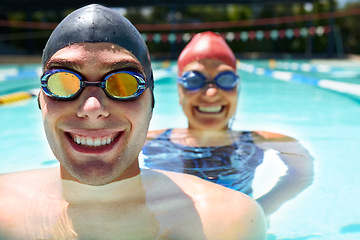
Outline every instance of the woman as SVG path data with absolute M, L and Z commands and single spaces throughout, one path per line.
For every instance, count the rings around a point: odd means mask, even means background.
M 251 131 L 232 131 L 231 122 L 235 114 L 240 86 L 240 80 L 236 70 L 236 59 L 232 51 L 222 37 L 212 32 L 206 32 L 195 35 L 181 53 L 178 59 L 178 90 L 180 103 L 188 121 L 188 129 L 169 129 L 149 132 L 147 144 L 143 147 L 143 167 L 161 169 L 192 174 L 215 183 L 252 195 L 252 184 L 257 167 L 263 162 L 265 152 L 272 149 L 277 151 L 279 157 L 287 167 L 287 171 L 271 190 L 257 199 L 258 203 L 263 207 L 265 214 L 269 215 L 278 209 L 281 204 L 295 196 L 309 186 L 312 182 L 313 175 L 312 158 L 307 151 L 297 140 L 284 135 L 269 132 Z

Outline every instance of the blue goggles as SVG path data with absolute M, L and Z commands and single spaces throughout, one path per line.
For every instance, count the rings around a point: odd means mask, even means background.
M 231 71 L 227 71 L 219 73 L 213 80 L 214 81 L 207 81 L 207 79 L 204 75 L 199 72 L 195 71 L 187 71 L 189 72 L 185 72 L 182 76 L 177 79 L 177 82 L 182 85 L 185 89 L 189 90 L 194 91 L 201 89 L 207 84 L 213 83 L 214 84 L 219 88 L 226 91 L 233 90 L 237 85 L 239 81 L 239 76 L 235 74 L 235 73 Z
M 142 74 L 130 71 L 114 71 L 107 74 L 98 82 L 92 82 L 86 81 L 86 78 L 79 73 L 72 70 L 64 69 L 51 69 L 44 73 L 41 78 L 41 86 L 45 94 L 50 97 L 57 100 L 75 100 L 87 86 L 102 88 L 107 96 L 111 99 L 122 101 L 129 101 L 138 98 L 146 89 L 148 87 L 145 79 Z

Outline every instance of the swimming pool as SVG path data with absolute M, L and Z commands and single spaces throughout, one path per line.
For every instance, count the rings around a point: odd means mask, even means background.
M 275 68 L 269 68 L 269 61 L 250 61 L 241 61 L 239 73 L 242 79 L 242 85 L 238 109 L 233 128 L 238 129 L 274 131 L 295 137 L 315 156 L 315 176 L 314 183 L 294 199 L 285 203 L 280 209 L 269 218 L 269 240 L 310 240 L 314 239 L 335 240 L 360 240 L 360 193 L 359 188 L 360 180 L 358 172 L 360 168 L 360 97 L 355 94 L 347 94 L 319 87 L 308 79 L 324 79 L 360 85 L 360 63 L 349 61 L 334 62 L 330 61 L 277 61 Z M 0 106 L 0 173 L 10 172 L 28 169 L 50 167 L 57 165 L 45 138 L 42 128 L 41 115 L 34 97 L 29 100 Z M 158 129 L 176 127 L 186 127 L 186 119 L 179 106 L 175 84 L 175 63 L 154 62 L 153 66 L 156 80 L 155 91 L 156 100 L 153 118 L 149 129 Z M 19 66 L 9 65 L 0 67 L 0 95 L 11 92 L 36 88 L 38 83 L 39 65 L 25 65 Z

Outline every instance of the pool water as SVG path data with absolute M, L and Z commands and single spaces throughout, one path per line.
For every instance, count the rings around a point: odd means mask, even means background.
M 233 128 L 241 130 L 264 130 L 282 133 L 296 138 L 314 155 L 315 176 L 313 184 L 294 199 L 287 202 L 269 218 L 269 229 L 268 240 L 310 240 L 314 239 L 333 240 L 360 240 L 360 180 L 359 176 L 360 162 L 360 96 L 329 90 L 309 84 L 281 81 L 268 75 L 239 70 L 242 81 L 239 103 Z M 56 166 L 57 162 L 48 146 L 43 130 L 40 111 L 37 106 L 36 98 L 28 100 L 0 106 L 0 173 Z M 173 61 L 168 65 L 162 62 L 155 62 L 153 66 L 156 81 L 155 86 L 155 96 L 156 100 L 153 118 L 149 129 L 161 129 L 187 126 L 186 119 L 179 106 L 175 81 L 177 67 Z M 349 61 L 334 62 L 330 61 L 278 61 L 286 63 L 276 65 L 276 70 L 291 72 L 307 77 L 332 80 L 360 85 L 360 63 Z M 38 86 L 39 65 L 23 66 L 8 65 L 0 68 L 0 95 L 18 90 L 28 90 Z M 242 61 L 254 67 L 269 68 L 269 61 Z M 303 68 L 294 66 L 307 63 Z

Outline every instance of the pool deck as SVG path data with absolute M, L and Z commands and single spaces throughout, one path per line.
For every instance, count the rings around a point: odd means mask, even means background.
M 15 64 L 36 63 L 41 63 L 41 54 L 37 54 L 35 55 L 0 55 L 0 64 Z M 335 58 L 334 59 L 318 58 L 308 59 L 309 60 L 314 63 L 326 63 L 330 65 L 335 65 L 339 66 L 339 64 L 345 66 L 350 63 L 359 64 L 360 64 L 360 55 L 352 54 L 348 54 L 347 53 L 346 58 L 339 59 Z M 257 53 L 250 54 L 250 52 L 247 56 L 247 54 L 242 54 L 242 55 L 237 58 L 241 60 L 242 58 L 241 56 L 245 56 L 244 59 L 256 59 L 256 56 L 260 56 L 262 54 L 255 54 Z M 152 55 L 151 54 L 152 60 L 160 59 L 158 60 L 163 59 L 165 58 L 159 56 L 156 54 Z M 268 59 L 274 58 L 270 54 L 266 54 Z M 283 59 L 286 60 L 294 60 L 291 58 L 287 59 Z M 304 56 L 304 60 L 308 58 Z M 262 56 L 261 59 L 263 59 Z
M 19 64 L 36 63 L 41 63 L 41 55 L 0 55 L 0 64 Z

